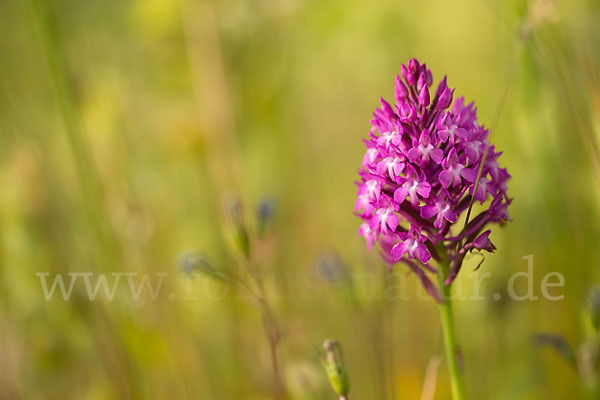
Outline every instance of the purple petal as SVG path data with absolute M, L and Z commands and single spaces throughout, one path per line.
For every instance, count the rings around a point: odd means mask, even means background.
M 447 170 L 445 170 L 439 173 L 439 181 L 442 185 L 444 188 L 448 188 L 452 182 L 454 176 L 453 173 Z
M 447 160 L 447 164 L 451 166 L 454 166 L 458 164 L 459 158 L 458 160 L 458 155 L 454 147 L 452 147 L 448 155 Z
M 443 158 L 443 152 L 442 150 L 438 148 L 433 148 L 429 154 L 433 160 L 436 164 L 440 164 Z
M 455 132 L 455 136 L 460 137 L 458 138 L 464 139 L 466 136 L 467 138 L 468 131 L 463 128 L 457 128 Z
M 434 222 L 434 226 L 436 229 L 440 229 L 442 226 L 444 221 L 443 214 L 441 213 L 439 213 L 436 218 Z
M 408 195 L 408 189 L 402 186 L 401 185 L 394 193 L 394 201 L 398 203 L 399 204 L 403 202 L 406 198 Z
M 428 131 L 425 129 L 423 129 L 419 137 L 419 142 L 425 146 L 429 144 L 431 140 Z
M 438 130 L 437 135 L 440 141 L 445 142 L 448 140 L 449 135 L 449 131 L 446 129 L 440 129 L 442 130 Z
M 413 148 L 408 151 L 407 156 L 411 162 L 415 163 L 416 162 L 420 159 L 421 155 L 418 149 L 414 148 Z
M 483 204 L 487 198 L 488 191 L 487 186 L 489 182 L 487 178 L 483 177 L 481 177 L 477 186 L 477 190 L 474 196 L 475 200 L 476 200 L 480 201 L 482 205 Z M 469 190 L 469 194 L 473 195 L 473 191 L 476 184 L 472 184 Z
M 460 175 L 468 181 L 472 183 L 476 182 L 478 173 L 479 172 L 471 168 L 463 168 L 460 173 Z
M 378 214 L 374 214 L 369 223 L 369 229 L 374 231 L 381 222 L 381 216 Z
M 363 236 L 365 238 L 366 242 L 367 250 L 370 251 L 375 240 L 375 238 L 370 228 L 368 223 L 363 223 L 360 227 L 358 232 L 359 236 Z
M 417 189 L 417 193 L 421 196 L 425 198 L 428 198 L 431 190 L 431 185 L 427 182 L 422 182 L 418 184 Z
M 428 219 L 438 214 L 439 210 L 437 206 L 427 205 L 422 207 L 421 206 L 420 213 L 421 217 L 427 219 Z
M 394 167 L 394 172 L 396 175 L 400 175 L 404 169 L 405 167 L 405 163 L 396 163 Z
M 419 199 L 417 194 L 414 192 L 412 193 L 415 195 L 411 195 L 409 201 L 410 199 L 410 203 L 415 207 L 418 207 L 420 203 L 420 199 Z
M 395 214 L 390 214 L 386 222 L 387 222 L 388 227 L 389 226 L 392 231 L 395 231 L 396 227 L 397 229 L 398 223 L 399 223 L 398 218 Z
M 397 261 L 401 259 L 408 250 L 406 247 L 405 242 L 400 242 L 398 243 L 392 247 L 391 253 L 395 260 Z
M 485 250 L 489 252 L 493 252 L 496 248 L 493 244 L 489 239 L 489 235 L 491 231 L 488 229 L 479 236 L 473 241 L 473 245 L 475 248 Z
M 431 256 L 429 252 L 424 244 L 419 244 L 417 247 L 417 256 L 422 263 L 425 264 L 430 260 Z
M 457 220 L 458 219 L 456 213 L 453 211 L 449 209 L 444 213 L 444 217 L 448 222 L 453 223 L 455 223 Z

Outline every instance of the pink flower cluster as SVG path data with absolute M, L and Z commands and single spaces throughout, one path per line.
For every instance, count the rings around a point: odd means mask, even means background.
M 472 103 L 465 105 L 462 97 L 453 102 L 454 89 L 449 89 L 444 76 L 432 97 L 430 90 L 433 80 L 431 71 L 415 59 L 411 59 L 407 66 L 401 65 L 401 75 L 395 78 L 395 102 L 393 106 L 381 98 L 381 108 L 376 109 L 366 144 L 366 150 L 359 173 L 360 179 L 355 211 L 363 221 L 359 232 L 366 240 L 368 250 L 378 243 L 385 261 L 390 265 L 400 261 L 409 265 L 419 276 L 427 287 L 430 283 L 424 271 L 436 271 L 429 263 L 431 258 L 440 260 L 440 251 L 444 251 L 452 264 L 451 274 L 446 283 L 450 284 L 458 272 L 466 253 L 473 250 L 495 250 L 489 239 L 490 230 L 482 231 L 488 223 L 503 223 L 509 219 L 507 211 L 510 200 L 507 195 L 507 182 L 511 175 L 497 162 L 500 155 L 488 141 L 488 130 L 477 122 L 476 109 Z M 473 199 L 486 207 L 470 221 L 463 231 L 464 223 L 458 224 L 459 218 L 470 206 Z M 483 160 L 484 166 L 476 188 L 476 180 Z

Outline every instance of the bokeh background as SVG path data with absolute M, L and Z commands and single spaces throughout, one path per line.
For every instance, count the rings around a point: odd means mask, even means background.
M 509 186 L 511 223 L 492 232 L 498 251 L 487 257 L 480 271 L 492 273 L 481 285 L 482 301 L 456 300 L 457 336 L 463 352 L 467 390 L 472 399 L 578 399 L 587 396 L 580 374 L 554 350 L 532 346 L 532 336 L 540 332 L 558 332 L 575 348 L 589 335 L 583 322 L 587 293 L 600 279 L 600 2 L 591 0 L 338 1 L 334 0 L 1 0 L 0 17 L 0 399 L 48 399 L 267 399 L 272 397 L 271 359 L 259 308 L 243 290 L 205 272 L 229 271 L 249 280 L 231 239 L 232 222 L 247 224 L 254 261 L 279 330 L 279 365 L 289 399 L 334 399 L 314 349 L 330 336 L 341 342 L 351 384 L 351 399 L 420 399 L 428 366 L 438 400 L 450 398 L 444 361 L 435 380 L 431 376 L 441 351 L 438 312 L 433 301 L 417 296 L 418 280 L 400 267 L 391 278 L 376 253 L 368 254 L 357 230 L 360 221 L 353 215 L 357 173 L 372 112 L 382 96 L 392 100 L 394 78 L 402 63 L 415 56 L 431 68 L 436 83 L 446 73 L 449 84 L 478 105 L 480 122 L 495 128 L 490 137 L 504 153 L 501 160 L 513 177 Z M 144 274 L 166 273 L 156 301 L 145 295 L 134 302 L 125 283 L 112 301 L 102 295 L 90 302 L 82 283 L 75 284 L 70 300 L 44 298 L 38 272 L 54 275 L 78 272 L 108 273 L 125 272 Z M 527 255 L 534 255 L 534 289 L 539 301 L 511 301 L 505 294 L 510 275 L 527 270 Z M 555 270 L 564 275 L 565 286 L 550 291 L 565 298 L 554 302 L 540 296 L 542 276 Z M 193 252 L 206 258 L 198 272 L 182 273 L 181 260 Z M 468 295 L 478 257 L 471 258 L 461 279 Z M 263 231 L 256 207 L 266 203 L 275 210 Z M 408 289 L 408 300 L 389 293 L 403 283 Z M 516 291 L 525 293 L 528 282 L 519 279 Z M 230 215 L 232 202 L 244 216 Z

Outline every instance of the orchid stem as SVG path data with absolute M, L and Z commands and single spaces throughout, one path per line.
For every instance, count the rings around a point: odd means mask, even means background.
M 465 395 L 463 377 L 459 365 L 456 352 L 456 347 L 454 323 L 451 300 L 451 286 L 444 283 L 448 276 L 450 268 L 445 249 L 441 252 L 442 258 L 438 274 L 439 288 L 444 302 L 440 304 L 441 322 L 442 327 L 444 344 L 451 384 L 452 400 L 465 400 Z

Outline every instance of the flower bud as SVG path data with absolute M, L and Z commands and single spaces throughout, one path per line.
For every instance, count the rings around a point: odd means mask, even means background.
M 425 72 L 421 72 L 421 73 L 419 76 L 417 83 L 417 91 L 420 92 L 425 85 L 426 87 L 426 77 Z
M 209 278 L 223 280 L 225 279 L 225 275 L 208 260 L 205 254 L 199 253 L 186 253 L 188 254 L 183 254 L 180 260 L 180 266 L 182 273 L 186 276 L 191 278 L 195 272 L 197 272 Z
M 415 85 L 417 81 L 418 77 L 418 74 L 420 66 L 417 60 L 415 59 L 410 59 L 408 65 L 408 72 L 406 78 L 407 83 L 411 86 Z
M 400 112 L 400 118 L 401 122 L 407 123 L 414 122 L 416 119 L 416 113 L 413 107 L 407 104 L 403 103 L 402 103 L 399 110 Z
M 418 101 L 419 105 L 427 107 L 430 103 L 430 99 L 429 92 L 427 85 L 424 85 L 421 90 L 418 97 Z
M 408 65 L 408 69 L 413 75 L 416 74 L 419 69 L 420 69 L 420 65 L 418 61 L 414 58 L 413 58 L 409 60 Z
M 450 90 L 449 88 L 446 88 L 442 93 L 439 99 L 438 104 L 438 108 L 443 110 L 447 108 L 451 104 L 453 97 L 454 90 Z
M 386 115 L 390 118 L 394 118 L 395 117 L 395 113 L 393 109 L 389 103 L 385 100 L 382 98 L 380 98 L 381 106 L 382 104 L 382 109 Z
M 597 340 L 588 340 L 581 344 L 577 352 L 577 365 L 579 374 L 582 381 L 590 390 L 595 391 L 598 389 L 598 385 L 600 381 L 600 372 L 599 368 L 600 362 L 600 345 Z
M 349 382 L 347 374 L 343 364 L 343 361 L 341 355 L 341 349 L 337 341 L 328 339 L 323 342 L 323 347 L 325 351 L 325 357 L 321 358 L 321 362 L 328 376 L 329 381 L 334 392 L 342 398 L 346 398 L 349 391 Z
M 533 336 L 533 345 L 540 347 L 548 347 L 553 349 L 562 357 L 568 362 L 572 364 L 576 364 L 576 355 L 573 349 L 566 339 L 562 335 L 550 333 L 539 333 Z
M 316 260 L 316 272 L 319 278 L 330 285 L 334 289 L 337 294 L 343 298 L 352 300 L 357 298 L 355 286 L 352 277 L 348 268 L 346 265 L 336 252 L 331 251 L 323 254 Z
M 600 327 L 600 287 L 596 287 L 591 290 L 588 296 L 588 313 L 591 324 L 595 331 L 598 332 Z
M 229 196 L 224 199 L 223 203 L 226 225 L 226 234 L 234 251 L 243 255 L 248 258 L 250 254 L 250 239 L 241 202 L 239 198 L 235 196 Z
M 445 75 L 444 77 L 439 83 L 434 96 L 434 99 L 438 99 L 447 87 L 446 79 L 447 79 Z
M 317 270 L 317 274 L 326 281 L 331 284 L 335 284 L 347 281 L 349 279 L 349 275 L 345 265 L 336 252 L 326 252 L 319 257 L 316 264 Z
M 267 227 L 273 216 L 275 209 L 275 202 L 273 198 L 269 197 L 263 197 L 259 202 L 256 209 L 257 231 L 259 236 L 263 236 L 265 232 Z
M 426 77 L 426 82 L 428 86 L 431 86 L 433 82 L 433 77 L 431 72 L 429 69 L 425 68 Z M 425 67 L 425 63 L 424 66 Z
M 396 104 L 399 104 L 403 102 L 403 100 L 407 98 L 409 93 L 407 88 L 403 82 L 400 76 L 396 75 L 395 82 L 395 98 Z
M 448 121 L 450 120 L 451 122 L 451 117 L 449 112 L 447 110 L 438 120 L 437 125 L 437 129 L 440 130 L 445 129 L 446 126 Z
M 404 64 L 402 64 L 401 67 L 401 77 L 406 81 L 408 80 L 408 76 L 409 74 L 408 70 Z

